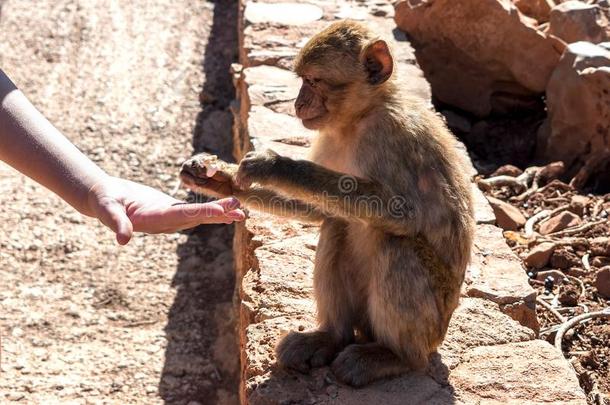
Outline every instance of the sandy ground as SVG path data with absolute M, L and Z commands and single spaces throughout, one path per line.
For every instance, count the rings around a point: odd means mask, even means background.
M 6 166 L 0 165 L 0 331 L 2 338 L 2 358 L 0 380 L 0 403 L 135 403 L 236 404 L 238 360 L 231 302 L 233 287 L 231 244 L 232 228 L 224 226 L 201 227 L 190 233 L 157 236 L 137 235 L 126 248 L 117 245 L 112 234 L 93 219 L 83 218 L 61 200 Z M 0 0 L 0 65 L 43 113 L 74 143 L 108 172 L 169 191 L 176 186 L 179 163 L 195 151 L 208 150 L 230 160 L 230 114 L 227 108 L 233 93 L 227 66 L 236 58 L 236 1 L 144 0 L 125 1 L 113 0 Z

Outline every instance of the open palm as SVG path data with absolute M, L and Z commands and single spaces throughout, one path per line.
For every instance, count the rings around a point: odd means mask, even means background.
M 88 202 L 92 212 L 99 220 L 114 231 L 118 242 L 123 245 L 129 242 L 133 232 L 160 233 L 169 233 L 194 227 L 200 224 L 213 223 L 228 223 L 245 220 L 245 213 L 239 209 L 239 201 L 234 198 L 228 198 L 212 202 L 202 203 L 185 203 L 155 189 L 135 182 L 113 177 L 108 177 L 93 186 L 89 191 Z

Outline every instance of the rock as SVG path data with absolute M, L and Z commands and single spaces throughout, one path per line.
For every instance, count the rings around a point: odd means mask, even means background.
M 537 331 L 539 326 L 536 318 L 535 307 L 535 292 L 529 284 L 527 275 L 521 265 L 521 261 L 506 244 L 500 229 L 491 225 L 478 225 L 476 229 L 473 253 L 470 265 L 467 270 L 465 281 L 465 288 L 467 296 L 488 299 L 500 305 L 501 310 L 523 325 Z
M 602 267 L 610 265 L 610 257 L 600 256 L 598 256 L 593 258 L 590 262 L 591 266 L 599 268 Z
M 555 244 L 548 242 L 542 243 L 534 247 L 527 255 L 524 260 L 527 266 L 538 269 L 546 266 L 555 248 Z
M 514 4 L 519 10 L 521 12 L 527 16 L 536 19 L 539 23 L 548 22 L 550 13 L 555 4 L 550 0 L 513 0 Z
M 504 113 L 518 108 L 529 107 L 540 98 L 554 69 L 564 49 L 555 49 L 556 41 L 537 30 L 535 21 L 521 14 L 511 2 L 506 0 L 452 0 L 418 1 L 409 0 L 398 2 L 395 9 L 395 20 L 399 28 L 409 34 L 415 45 L 417 59 L 433 89 L 435 96 L 441 101 L 481 117 L 487 116 L 492 112 Z
M 580 41 L 586 41 L 594 43 L 599 43 L 608 39 L 608 20 L 599 6 L 592 4 L 587 4 L 581 1 L 567 1 L 556 6 L 550 11 L 549 28 L 549 33 L 563 40 L 567 43 L 572 43 Z
M 582 221 L 579 216 L 575 214 L 568 211 L 564 211 L 552 217 L 547 221 L 541 224 L 539 229 L 539 233 L 543 235 L 547 235 L 551 233 L 557 232 L 567 228 L 575 226 L 580 225 Z
M 522 174 L 523 172 L 521 169 L 515 166 L 508 164 L 500 167 L 493 172 L 489 177 L 493 177 L 503 175 L 509 176 L 516 177 Z
M 610 237 L 597 237 L 590 240 L 590 246 L 591 254 L 595 256 L 610 256 Z
M 547 271 L 541 271 L 537 273 L 535 279 L 539 281 L 543 281 L 549 277 L 552 277 L 554 284 L 562 284 L 564 279 L 565 279 L 565 275 L 561 271 L 555 270 L 549 270 Z
M 475 220 L 477 224 L 496 224 L 496 217 L 492 208 L 489 202 L 485 196 L 479 188 L 472 182 L 472 189 L 474 206 L 475 214 Z
M 561 286 L 561 291 L 558 297 L 560 303 L 565 306 L 577 306 L 580 296 L 580 292 L 581 294 L 580 288 L 573 284 L 565 284 Z
M 526 219 L 519 209 L 501 200 L 491 197 L 487 197 L 496 217 L 497 225 L 504 230 L 516 230 L 522 227 L 525 223 Z
M 554 403 L 581 405 L 586 403 L 585 396 L 579 385 L 576 375 L 561 353 L 551 345 L 541 340 L 534 340 L 526 342 L 510 343 L 502 345 L 478 347 L 470 350 L 463 361 L 450 374 L 450 383 L 464 404 L 481 403 L 479 395 L 484 395 L 484 403 L 494 404 L 521 403 L 539 404 Z M 503 370 L 499 373 L 490 373 L 491 370 Z
M 312 4 L 298 3 L 257 3 L 250 1 L 246 4 L 244 13 L 245 19 L 250 23 L 272 23 L 284 25 L 305 25 L 317 21 L 322 17 L 323 13 L 322 9 Z
M 590 202 L 590 198 L 582 195 L 575 195 L 571 197 L 569 210 L 575 214 L 579 216 L 581 216 L 585 213 L 585 209 L 589 203 Z
M 549 160 L 562 160 L 566 165 L 567 177 L 573 176 L 581 167 L 583 162 L 589 160 L 593 162 L 599 154 L 610 147 L 610 138 L 607 134 L 610 130 L 610 57 L 610 43 L 605 43 L 601 46 L 585 42 L 578 42 L 568 46 L 558 66 L 553 73 L 547 87 L 547 96 L 548 118 L 538 131 L 538 157 Z
M 566 269 L 577 266 L 582 265 L 581 260 L 570 248 L 564 247 L 555 250 L 552 255 L 550 261 L 551 266 L 557 268 L 562 269 Z
M 466 297 L 461 299 L 460 304 L 453 314 L 444 340 L 438 350 L 443 363 L 447 368 L 452 369 L 457 365 L 466 350 L 473 347 L 497 345 L 505 343 L 531 340 L 535 338 L 534 331 L 518 323 L 509 315 L 503 312 L 497 304 L 483 299 Z M 431 373 L 437 381 L 444 381 L 443 375 L 434 375 L 438 370 L 431 366 Z M 467 325 L 477 325 L 475 329 Z
M 605 298 L 610 299 L 610 266 L 607 266 L 597 271 L 595 285 L 598 294 Z

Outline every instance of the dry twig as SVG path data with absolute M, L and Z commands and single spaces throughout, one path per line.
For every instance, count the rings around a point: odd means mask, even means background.
M 610 319 L 610 307 L 601 311 L 591 312 L 580 315 L 573 318 L 563 323 L 557 332 L 554 343 L 555 347 L 562 351 L 562 341 L 564 336 L 566 332 L 580 323 L 595 318 L 606 318 Z
M 547 236 L 552 237 L 559 237 L 568 236 L 576 234 L 587 231 L 596 226 L 608 221 L 608 219 L 603 219 L 584 224 L 573 228 L 569 228 L 564 230 L 548 234 Z
M 545 301 L 539 296 L 536 296 L 536 301 L 555 316 L 562 324 L 566 321 L 565 317 L 560 314 L 552 305 Z

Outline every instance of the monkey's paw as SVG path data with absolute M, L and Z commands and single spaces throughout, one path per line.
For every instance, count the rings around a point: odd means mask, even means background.
M 362 345 L 354 344 L 346 347 L 331 364 L 331 369 L 336 378 L 340 381 L 348 385 L 355 387 L 360 387 L 366 385 L 375 379 L 373 375 L 373 365 L 368 352 Z
M 234 194 L 236 186 L 233 179 L 235 171 L 235 166 L 218 159 L 216 156 L 206 153 L 201 153 L 192 157 L 183 163 L 180 174 L 180 178 L 185 185 L 192 190 L 213 197 L 227 197 Z
M 253 182 L 264 183 L 269 180 L 280 157 L 277 153 L 269 149 L 261 152 L 255 151 L 247 153 L 244 158 L 240 162 L 236 178 L 236 182 L 240 187 L 244 189 L 250 186 Z
M 335 341 L 329 333 L 320 331 L 313 332 L 291 332 L 280 341 L 276 348 L 276 355 L 279 365 L 283 367 L 297 370 L 304 373 L 308 372 L 311 368 L 320 367 L 329 364 L 335 356 L 339 348 Z

